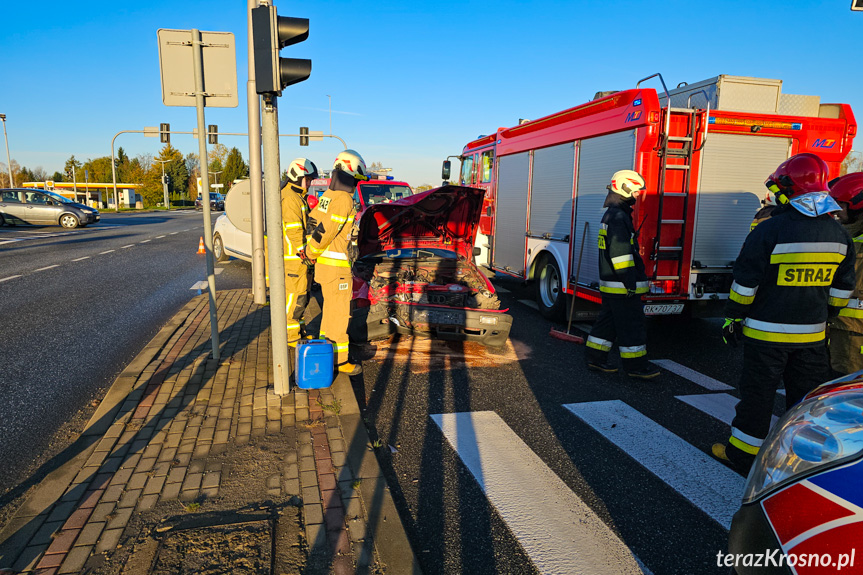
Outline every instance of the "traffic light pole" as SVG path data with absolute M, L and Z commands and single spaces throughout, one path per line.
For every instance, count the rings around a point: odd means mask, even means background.
M 197 129 L 199 144 L 199 159 L 201 164 L 202 192 L 202 207 L 204 223 L 204 240 L 206 253 L 205 257 L 206 263 L 211 331 L 212 354 L 214 361 L 219 361 L 219 331 L 215 297 L 215 280 L 213 250 L 213 239 L 209 191 L 207 151 L 204 92 L 203 48 L 201 34 L 198 29 L 191 29 L 191 41 L 193 45 L 193 61 L 197 118 Z
M 265 258 L 264 251 L 264 225 L 262 167 L 261 152 L 261 128 L 260 97 L 256 91 L 254 56 L 254 44 L 251 14 L 251 10 L 259 5 L 258 0 L 248 0 L 248 71 L 247 94 L 249 154 L 249 165 L 252 236 L 252 287 L 254 302 L 259 305 L 266 304 Z
M 284 249 L 281 213 L 279 145 L 277 100 L 274 95 L 265 95 L 262 113 L 262 128 L 264 183 L 266 210 L 268 262 L 268 272 L 270 287 L 271 342 L 272 346 L 275 393 L 279 395 L 287 395 L 290 391 L 289 377 L 290 371 L 287 342 L 286 293 L 284 265 Z

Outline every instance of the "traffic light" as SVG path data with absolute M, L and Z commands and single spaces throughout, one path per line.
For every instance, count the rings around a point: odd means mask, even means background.
M 208 125 L 208 144 L 218 144 L 218 129 L 217 125 Z
M 309 131 L 309 127 L 300 127 L 299 131 L 301 132 L 299 137 L 300 141 L 300 146 L 309 146 L 309 136 L 308 138 Z
M 170 174 L 166 174 L 165 176 L 166 180 L 166 184 L 170 187 L 172 186 L 172 178 Z
M 309 34 L 309 21 L 305 18 L 282 17 L 277 15 L 276 6 L 260 6 L 252 9 L 252 18 L 256 89 L 258 94 L 274 93 L 280 96 L 284 87 L 307 80 L 311 72 L 311 60 L 305 59 L 279 58 L 279 51 L 284 47 L 305 41 Z
M 852 4 L 851 9 L 853 11 L 863 11 L 863 0 L 852 0 Z
M 167 174 L 163 174 L 161 178 L 162 185 L 163 184 L 167 184 L 168 182 L 168 176 Z
M 170 144 L 170 123 L 160 123 L 160 139 L 161 143 Z

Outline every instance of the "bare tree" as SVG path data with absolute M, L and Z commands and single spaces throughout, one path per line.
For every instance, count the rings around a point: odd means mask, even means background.
M 143 153 L 136 156 L 141 166 L 145 172 L 150 170 L 153 163 L 153 155 L 149 153 Z

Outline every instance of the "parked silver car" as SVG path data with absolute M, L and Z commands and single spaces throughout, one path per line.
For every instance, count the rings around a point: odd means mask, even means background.
M 13 188 L 15 189 L 0 189 L 0 225 L 6 224 L 11 225 L 25 224 L 44 225 L 59 225 L 69 230 L 100 221 L 100 215 L 97 210 L 72 201 L 58 194 L 46 190 L 36 189 Z

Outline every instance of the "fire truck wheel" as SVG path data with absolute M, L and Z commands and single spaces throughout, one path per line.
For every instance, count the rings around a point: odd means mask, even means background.
M 562 275 L 555 258 L 546 254 L 539 263 L 535 275 L 535 297 L 540 313 L 547 319 L 559 320 L 564 318 L 566 296 L 563 289 Z

